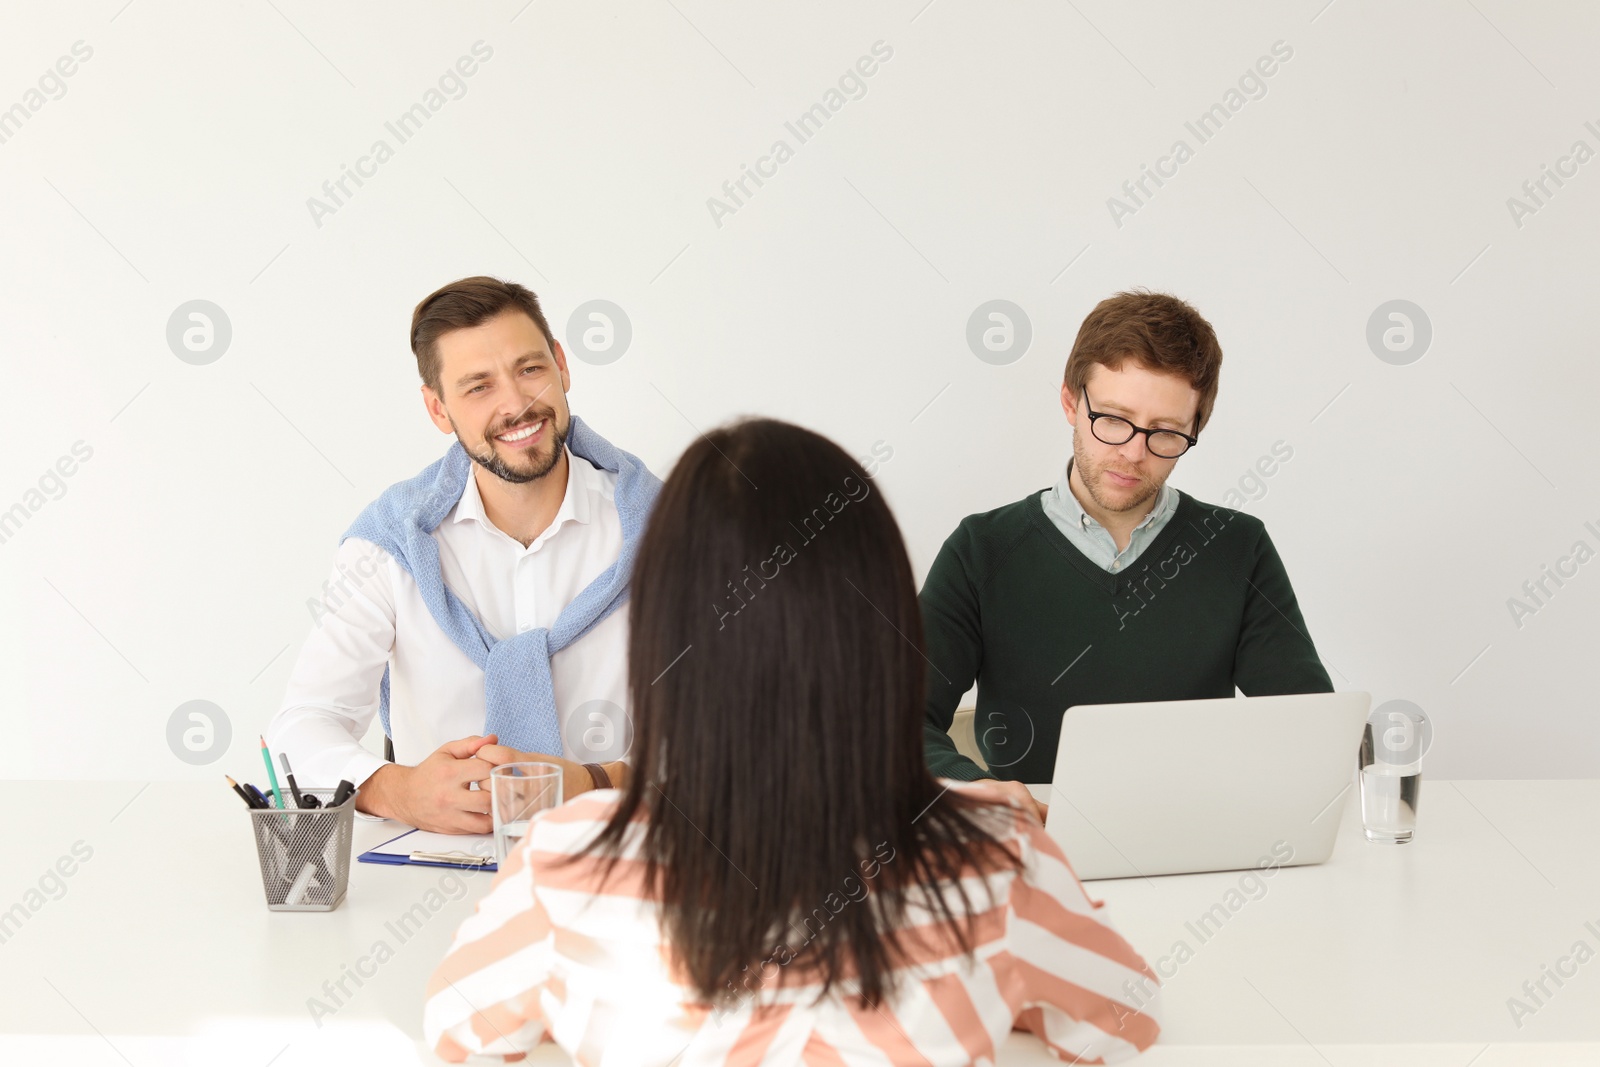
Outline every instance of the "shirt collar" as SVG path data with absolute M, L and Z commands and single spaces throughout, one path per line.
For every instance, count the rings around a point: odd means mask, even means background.
M 567 460 L 567 481 L 562 502 L 546 533 L 552 532 L 568 521 L 575 521 L 586 524 L 592 520 L 591 490 L 595 469 L 587 461 L 575 456 L 563 445 Z M 453 521 L 458 523 L 469 519 L 476 520 L 487 529 L 498 529 L 488 519 L 477 484 L 474 466 L 470 470 L 462 495 L 456 507 Z
M 1056 495 L 1071 521 L 1083 529 L 1094 527 L 1100 528 L 1101 524 L 1085 511 L 1070 486 L 1070 475 L 1074 459 L 1069 458 L 1064 472 L 1055 488 Z M 1149 512 L 1133 530 L 1142 529 L 1155 521 L 1172 506 L 1174 491 L 1169 484 L 1164 481 Z

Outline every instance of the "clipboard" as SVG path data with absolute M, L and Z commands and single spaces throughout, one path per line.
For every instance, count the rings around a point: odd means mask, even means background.
M 446 835 L 410 829 L 356 856 L 359 862 L 389 865 L 415 865 L 495 872 L 499 869 L 494 859 L 492 835 Z M 460 854 L 460 859 L 452 859 L 452 854 Z

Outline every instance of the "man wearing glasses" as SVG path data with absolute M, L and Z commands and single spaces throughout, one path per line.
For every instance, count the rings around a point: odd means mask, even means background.
M 1082 324 L 1066 366 L 1060 401 L 1073 434 L 1073 455 L 1055 486 L 998 509 L 965 518 L 941 548 L 919 595 L 930 667 L 925 726 L 926 759 L 934 775 L 965 780 L 996 778 L 1021 804 L 1045 815 L 1022 784 L 1051 781 L 1063 712 L 1073 705 L 1219 697 L 1331 691 L 1285 569 L 1259 518 L 1200 501 L 1166 484 L 1180 456 L 1196 445 L 1215 405 L 1222 353 L 1211 326 L 1192 306 L 1167 294 L 1122 292 L 1098 304 Z M 975 735 L 989 770 L 958 753 L 948 733 L 957 706 L 976 681 Z

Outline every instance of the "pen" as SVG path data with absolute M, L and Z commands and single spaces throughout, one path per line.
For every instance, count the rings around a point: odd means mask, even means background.
M 244 800 L 248 807 L 253 809 L 258 806 L 254 798 L 230 776 L 225 775 L 226 779 L 234 791 Z
M 275 802 L 275 806 L 281 809 L 285 807 L 271 758 L 263 737 L 258 737 L 262 758 L 266 768 L 269 781 L 272 787 L 272 795 Z
M 355 791 L 355 786 L 349 780 L 341 780 L 327 807 L 337 807 L 345 802 Z
M 246 798 L 252 809 L 270 809 L 272 806 L 258 788 L 249 783 L 244 783 L 239 789 Z M 279 823 L 286 820 L 287 816 L 280 818 L 271 818 L 266 821 L 267 828 L 274 838 L 288 847 L 290 843 L 285 830 Z
M 280 752 L 279 757 L 285 768 L 287 782 L 296 807 L 302 808 L 306 806 L 299 790 L 286 753 Z

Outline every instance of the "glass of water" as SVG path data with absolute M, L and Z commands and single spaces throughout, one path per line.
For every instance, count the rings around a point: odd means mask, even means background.
M 496 864 L 504 864 L 510 853 L 527 833 L 530 821 L 538 812 L 559 806 L 563 798 L 563 769 L 559 765 L 540 762 L 520 762 L 495 766 L 490 773 L 490 786 Z
M 1402 844 L 1411 841 L 1415 828 L 1421 778 L 1421 753 L 1412 724 L 1369 722 L 1365 726 L 1359 760 L 1362 816 L 1366 838 L 1371 842 Z

